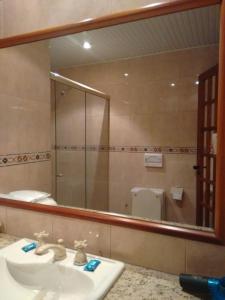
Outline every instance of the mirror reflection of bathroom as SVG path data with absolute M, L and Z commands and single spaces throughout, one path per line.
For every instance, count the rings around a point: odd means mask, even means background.
M 93 209 L 164 222 L 187 224 L 193 226 L 214 227 L 215 195 L 217 96 L 218 76 L 219 12 L 219 4 L 153 18 L 57 38 L 14 48 L 23 49 L 28 48 L 27 52 L 35 62 L 46 81 L 41 86 L 49 92 L 51 87 L 51 130 L 40 123 L 38 139 L 39 146 L 52 144 L 51 161 L 45 174 L 39 171 L 40 181 L 39 186 L 16 183 L 11 190 L 36 189 L 49 192 L 58 205 Z M 51 138 L 46 142 L 47 137 L 42 133 L 51 131 Z M 51 69 L 50 84 L 47 73 Z M 47 110 L 49 107 L 46 103 L 41 106 Z M 1 192 L 10 192 L 9 188 Z

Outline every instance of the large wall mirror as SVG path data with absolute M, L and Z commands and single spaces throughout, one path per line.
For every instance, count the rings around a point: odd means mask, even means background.
M 216 197 L 218 94 L 218 79 L 220 31 L 220 4 L 214 4 L 106 27 L 90 30 L 1 49 L 0 58 L 5 74 L 2 81 L 0 132 L 2 139 L 0 162 L 1 181 L 0 186 L 1 204 L 18 203 L 26 200 L 30 209 L 32 207 L 54 212 L 66 211 L 83 212 L 87 210 L 88 214 L 98 214 L 99 219 L 108 217 L 129 220 L 129 224 L 141 222 L 174 228 L 186 228 L 208 234 L 214 232 L 215 224 Z

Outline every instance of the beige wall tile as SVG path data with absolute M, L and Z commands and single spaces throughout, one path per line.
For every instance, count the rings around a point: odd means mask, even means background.
M 186 240 L 186 272 L 192 274 L 202 275 L 209 276 L 224 276 L 225 270 L 225 266 L 224 262 L 225 258 L 225 247 L 216 245 L 203 243 L 192 241 Z
M 2 206 L 0 206 L 0 224 L 1 222 L 0 232 L 5 232 L 6 230 L 6 207 Z
M 144 6 L 153 4 L 154 3 L 158 1 L 152 0 L 131 0 L 133 1 L 127 0 L 111 0 L 111 10 L 112 12 L 116 12 L 133 9 L 139 8 Z
M 0 55 L 0 59 L 2 67 L 0 75 L 2 77 L 0 82 L 1 92 L 9 95 L 27 99 L 31 99 L 35 101 L 49 102 L 50 92 L 49 74 L 50 68 L 50 61 L 48 47 L 48 42 L 44 41 L 45 42 L 37 42 L 24 45 L 16 46 L 9 48 L 1 50 Z
M 65 245 L 68 247 L 73 249 L 74 244 L 74 240 L 82 240 L 86 239 L 88 241 L 88 245 L 87 252 L 98 255 L 109 257 L 110 255 L 110 229 L 109 225 L 102 224 L 94 222 L 92 222 L 76 219 L 72 219 L 61 217 L 54 217 L 53 222 L 53 233 L 54 241 L 62 237 L 65 241 Z
M 2 66 L 0 73 L 0 91 L 1 89 L 0 99 L 2 108 L 0 113 L 1 123 L 0 137 L 4 142 L 4 146 L 1 154 L 26 152 L 41 151 L 47 151 L 50 147 L 49 135 L 50 133 L 50 85 L 48 76 L 50 68 L 49 56 L 46 42 L 37 42 L 32 44 L 3 49 L 0 54 L 0 62 Z
M 49 237 L 48 240 L 51 241 L 52 239 L 52 216 L 47 214 L 39 213 L 31 211 L 19 209 L 9 208 L 7 208 L 6 215 L 6 221 L 7 233 L 10 234 L 23 238 L 29 238 L 34 239 L 33 233 L 38 232 L 39 232 L 44 230 L 49 233 Z
M 0 193 L 7 193 L 13 190 L 17 190 L 22 188 L 25 182 L 24 183 L 24 178 L 23 176 L 25 172 L 24 173 L 24 169 L 25 165 L 14 165 L 16 166 L 5 167 L 1 167 L 0 170 L 1 181 L 0 188 Z
M 0 1 L 0 36 L 2 39 L 3 35 L 3 1 Z
M 112 116 L 114 115 L 110 116 L 110 145 L 125 145 L 129 146 L 133 145 L 133 142 L 128 133 L 131 131 L 131 120 L 130 116 Z
M 33 1 L 25 0 L 4 0 L 4 36 L 7 36 L 19 34 L 36 30 L 43 28 L 62 25 L 77 22 L 89 18 L 94 18 L 110 13 L 110 2 L 105 0 L 84 0 L 81 2 L 74 0 L 64 0 L 63 2 L 60 0 L 31 0 Z M 23 18 L 24 14 L 27 18 Z
M 51 193 L 52 189 L 51 174 L 51 161 L 43 161 L 45 162 L 16 165 L 11 166 L 7 167 L 1 167 L 0 170 L 1 181 L 0 186 L 0 193 L 7 193 L 14 190 L 23 190 L 30 189 L 43 191 Z
M 23 188 L 21 187 L 20 189 L 30 189 L 44 191 L 50 193 L 52 193 L 52 179 L 51 181 L 52 169 L 51 171 L 52 166 L 51 161 L 46 161 L 38 163 L 33 163 L 24 165 L 24 179 Z
M 49 74 L 50 66 L 48 46 L 48 42 L 38 42 L 25 45 L 4 49 L 0 52 L 0 62 L 2 66 L 0 73 L 0 98 L 1 106 L 0 117 L 1 121 L 0 138 L 3 142 L 1 150 L 1 154 L 16 154 L 32 152 L 41 152 L 50 150 L 51 145 L 50 136 L 50 87 Z M 0 172 L 2 177 L 0 188 L 3 193 L 18 189 L 37 189 L 50 192 L 52 191 L 51 174 L 51 166 L 50 162 L 34 163 L 1 168 Z
M 177 201 L 172 199 L 172 196 L 169 189 L 166 190 L 166 220 L 170 221 L 172 220 L 175 222 L 186 224 L 190 224 L 195 225 L 196 223 L 196 189 L 190 189 L 186 188 L 185 190 L 184 188 L 184 193 L 182 201 Z
M 143 266 L 165 272 L 176 274 L 178 274 L 185 271 L 185 240 L 175 238 L 163 235 L 134 230 L 115 226 L 111 226 L 111 257 L 115 259 L 121 260 L 135 265 Z
M 0 100 L 2 108 L 0 114 L 1 121 L 0 136 L 1 140 L 5 140 L 1 150 L 1 154 L 18 153 L 23 153 L 41 151 L 46 151 L 50 149 L 50 121 L 49 123 L 50 115 L 50 103 L 39 103 L 30 99 L 19 98 L 15 96 L 11 96 L 4 94 L 0 94 Z

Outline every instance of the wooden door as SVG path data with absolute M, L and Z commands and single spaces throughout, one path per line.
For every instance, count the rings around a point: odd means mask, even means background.
M 200 75 L 199 77 L 198 100 L 198 125 L 197 156 L 197 166 L 195 166 L 197 177 L 197 194 L 196 217 L 196 224 L 199 226 L 214 227 L 215 202 L 216 156 L 215 149 L 213 146 L 213 139 L 217 131 L 217 109 L 218 87 L 218 64 Z

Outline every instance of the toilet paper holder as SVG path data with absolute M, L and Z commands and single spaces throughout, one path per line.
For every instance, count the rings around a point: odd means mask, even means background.
M 180 187 L 172 187 L 171 189 L 172 199 L 175 200 L 181 201 L 183 198 L 184 188 Z

